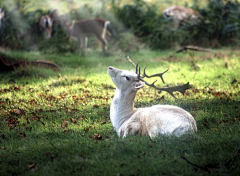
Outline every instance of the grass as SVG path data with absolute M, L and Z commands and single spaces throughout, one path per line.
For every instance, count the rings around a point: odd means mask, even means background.
M 190 82 L 191 88 L 184 96 L 177 94 L 178 100 L 163 92 L 159 93 L 154 89 L 146 87 L 137 94 L 135 107 L 141 107 L 150 106 L 156 104 L 172 104 L 180 106 L 193 114 L 197 122 L 198 130 L 196 134 L 179 137 L 172 137 L 160 136 L 152 140 L 145 136 L 132 136 L 122 139 L 118 137 L 112 127 L 109 117 L 110 104 L 114 93 L 114 85 L 106 72 L 108 65 L 123 69 L 134 69 L 130 63 L 119 54 L 105 57 L 98 52 L 89 52 L 86 57 L 79 57 L 78 55 L 69 53 L 61 55 L 51 54 L 46 55 L 36 52 L 25 53 L 21 52 L 12 52 L 6 53 L 14 57 L 32 60 L 43 59 L 55 62 L 60 66 L 62 72 L 57 72 L 47 69 L 31 67 L 19 69 L 11 73 L 0 73 L 0 175 L 119 175 L 238 175 L 240 171 L 239 149 L 240 145 L 240 118 L 239 114 L 240 108 L 240 82 L 239 72 L 240 66 L 239 51 L 224 48 L 213 53 L 189 53 L 173 54 L 173 51 L 158 51 L 142 50 L 131 55 L 132 59 L 143 67 L 148 64 L 147 73 L 151 74 L 162 71 L 169 67 L 170 69 L 164 77 L 167 86 Z

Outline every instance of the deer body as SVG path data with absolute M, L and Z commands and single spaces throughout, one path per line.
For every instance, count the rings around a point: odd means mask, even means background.
M 41 16 L 38 23 L 40 31 L 41 32 L 43 33 L 45 38 L 47 39 L 51 38 L 52 28 L 53 21 L 52 20 L 50 16 L 46 15 L 42 16 Z
M 193 132 L 197 130 L 196 123 L 194 119 L 188 112 L 184 110 L 179 107 L 170 105 L 155 105 L 151 107 L 134 109 L 134 101 L 137 91 L 144 86 L 144 82 L 139 81 L 138 76 L 136 73 L 124 70 L 120 70 L 113 67 L 109 67 L 108 72 L 117 88 L 110 108 L 110 118 L 114 128 L 119 136 L 123 137 L 134 134 L 147 135 L 152 138 L 161 135 L 174 135 L 178 136 L 187 133 Z
M 200 20 L 201 19 L 203 19 L 202 15 L 199 12 L 192 9 L 181 6 L 172 6 L 164 11 L 164 17 L 167 18 L 172 18 L 175 30 L 176 29 L 177 29 L 182 22 L 189 23 L 193 25 L 193 24 L 197 24 Z
M 89 19 L 76 22 L 73 22 L 72 25 L 71 25 L 67 27 L 67 31 L 69 35 L 78 39 L 78 43 L 80 51 L 80 55 L 81 54 L 82 46 L 85 48 L 83 48 L 83 52 L 84 54 L 87 46 L 87 39 L 88 35 L 94 35 L 96 36 L 98 40 L 100 40 L 102 44 L 103 52 L 106 53 L 108 40 L 107 42 L 106 35 L 107 31 L 111 32 L 110 28 L 109 27 L 110 22 L 104 19 L 98 18 L 94 18 L 96 19 Z

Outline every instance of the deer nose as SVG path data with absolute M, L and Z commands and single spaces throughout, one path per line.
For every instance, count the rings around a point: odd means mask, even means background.
M 109 70 L 113 70 L 113 67 L 111 66 L 108 67 Z

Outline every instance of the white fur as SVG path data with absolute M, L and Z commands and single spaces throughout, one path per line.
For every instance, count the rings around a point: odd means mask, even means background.
M 148 135 L 152 138 L 158 135 L 174 135 L 178 136 L 183 134 L 190 133 L 197 131 L 196 123 L 194 119 L 191 114 L 179 107 L 170 105 L 155 105 L 151 107 L 143 108 L 138 109 L 134 108 L 134 101 L 137 91 L 144 86 L 144 83 L 139 81 L 136 73 L 129 71 L 125 70 L 121 70 L 113 67 L 108 67 L 108 73 L 116 86 L 116 90 L 110 109 L 110 118 L 113 126 L 119 136 L 125 137 L 132 134 Z

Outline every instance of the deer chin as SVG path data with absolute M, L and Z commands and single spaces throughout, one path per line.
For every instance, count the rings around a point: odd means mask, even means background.
M 109 68 L 107 72 L 108 74 L 111 78 L 116 77 L 116 76 Z

